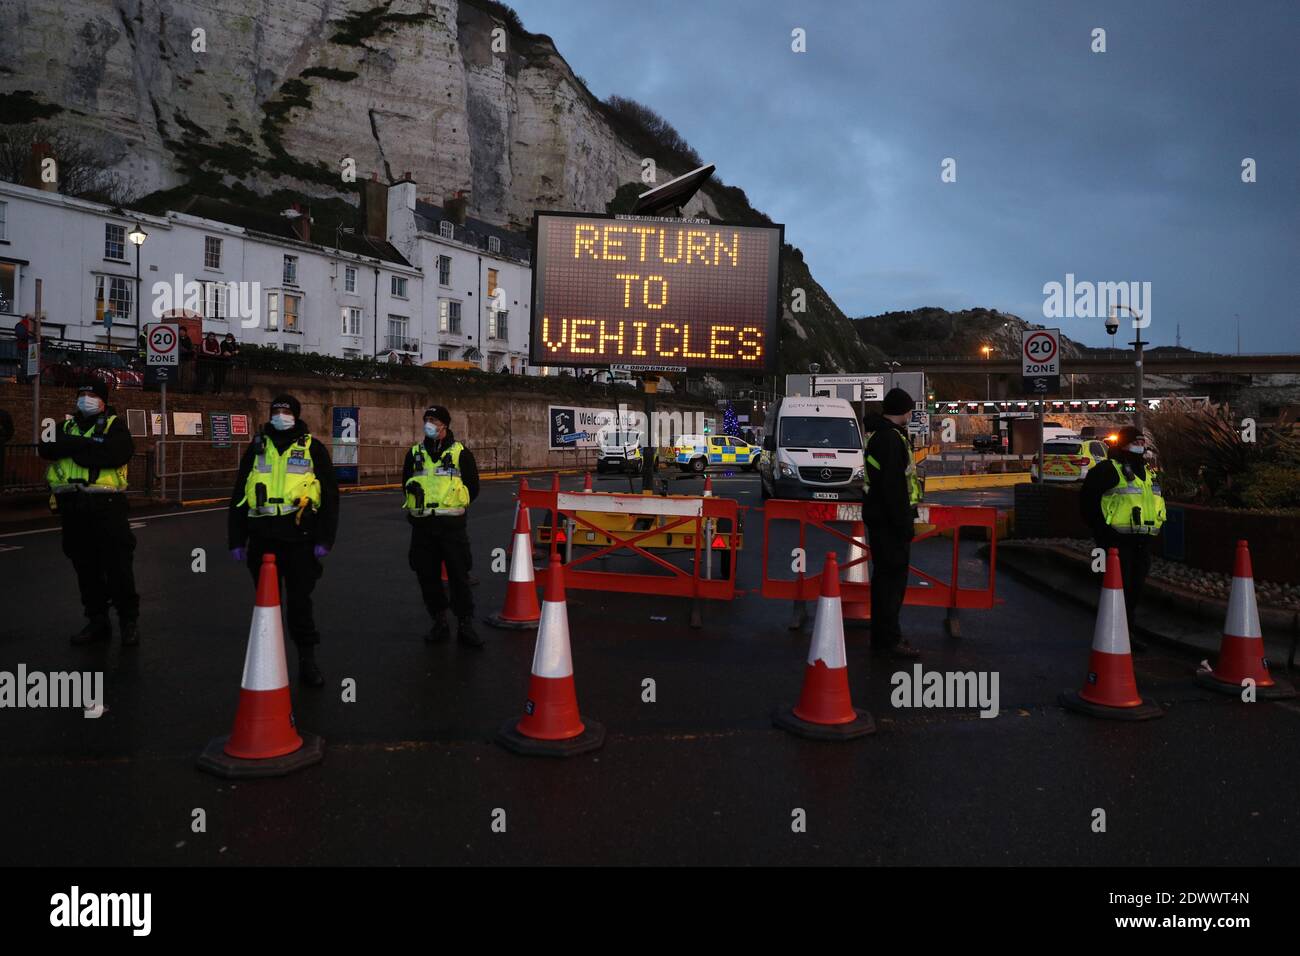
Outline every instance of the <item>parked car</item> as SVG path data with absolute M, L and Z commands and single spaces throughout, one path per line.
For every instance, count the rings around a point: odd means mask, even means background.
M 756 468 L 761 449 L 746 442 L 742 439 L 723 435 L 683 435 L 677 439 L 673 447 L 674 460 L 683 472 L 703 473 L 707 467 L 719 466 L 742 468 L 750 472 Z
M 993 432 L 974 436 L 972 443 L 972 450 L 978 453 L 995 454 L 1003 452 L 1003 438 L 1001 432 Z
M 103 349 L 77 349 L 55 346 L 42 346 L 41 382 L 50 385 L 74 387 L 91 378 L 95 378 L 105 382 L 109 388 L 143 388 L 143 373 L 132 367 L 120 353 Z
M 1089 470 L 1108 457 L 1105 444 L 1100 439 L 1086 440 L 1060 440 L 1044 442 L 1043 451 L 1043 482 L 1068 482 L 1083 481 Z M 1031 466 L 1031 477 L 1037 481 L 1037 463 Z

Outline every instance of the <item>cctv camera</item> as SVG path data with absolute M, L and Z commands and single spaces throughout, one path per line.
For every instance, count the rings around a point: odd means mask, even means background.
M 1108 333 L 1112 335 L 1116 333 L 1119 327 L 1119 321 L 1117 317 L 1111 314 L 1105 321 L 1105 326 Z

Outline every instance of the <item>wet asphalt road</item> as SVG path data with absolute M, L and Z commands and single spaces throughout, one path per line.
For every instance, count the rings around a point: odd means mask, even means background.
M 232 783 L 198 772 L 193 761 L 210 738 L 230 731 L 253 598 L 246 572 L 226 556 L 222 510 L 139 518 L 137 577 L 143 597 L 141 648 L 72 649 L 65 638 L 81 621 L 74 579 L 55 532 L 0 537 L 0 573 L 8 598 L 0 635 L 0 670 L 104 669 L 108 712 L 96 721 L 69 710 L 0 710 L 0 840 L 9 864 L 851 863 L 926 864 L 1297 864 L 1300 707 L 1290 704 L 1243 705 L 1203 693 L 1191 681 L 1195 659 L 1161 648 L 1138 658 L 1139 686 L 1170 708 L 1162 720 L 1133 724 L 1094 721 L 1059 709 L 1055 696 L 1084 680 L 1093 621 L 1087 612 L 1004 576 L 998 580 L 999 608 L 963 613 L 963 638 L 946 638 L 939 610 L 908 608 L 903 623 L 931 669 L 997 671 L 1001 714 L 982 720 L 974 710 L 894 709 L 889 675 L 902 667 L 870 661 L 864 630 L 846 631 L 854 703 L 876 715 L 878 735 L 841 745 L 800 740 L 771 727 L 771 708 L 797 700 L 810 630 L 787 631 L 790 606 L 757 595 L 761 512 L 749 511 L 739 585 L 751 593 L 706 611 L 704 629 L 690 630 L 684 601 L 575 591 L 569 604 L 577 687 L 583 712 L 606 724 L 604 749 L 566 762 L 516 757 L 490 742 L 498 726 L 521 713 L 533 647 L 531 633 L 483 630 L 490 642 L 482 652 L 421 641 L 428 622 L 406 559 L 408 533 L 393 492 L 346 497 L 339 538 L 316 595 L 327 689 L 293 691 L 298 724 L 327 739 L 325 763 L 286 778 Z M 492 548 L 508 547 L 514 483 L 488 482 L 472 516 L 479 616 L 501 607 L 506 575 L 490 571 Z M 715 492 L 759 508 L 755 477 L 715 478 Z M 949 541 L 918 545 L 915 563 L 936 571 L 947 567 Z M 963 545 L 961 576 L 971 586 L 987 572 L 972 543 Z M 342 703 L 339 681 L 356 679 L 357 702 Z M 193 548 L 207 549 L 207 572 L 191 571 Z M 1092 832 L 1093 809 L 1106 810 L 1107 833 Z M 790 829 L 794 809 L 807 811 L 807 833 Z M 207 833 L 190 831 L 195 808 L 206 811 Z M 642 702 L 644 678 L 656 681 L 657 702 Z M 496 808 L 506 810 L 506 833 L 490 829 Z M 609 478 L 597 490 L 626 490 L 626 479 Z M 699 481 L 683 478 L 673 489 L 694 490 Z

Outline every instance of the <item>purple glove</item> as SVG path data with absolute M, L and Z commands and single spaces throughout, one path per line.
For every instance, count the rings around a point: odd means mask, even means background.
M 231 549 L 230 552 L 232 559 L 239 562 L 246 562 L 248 552 L 246 547 L 236 547 L 238 548 Z
M 318 544 L 313 547 L 313 555 L 318 559 L 323 558 L 329 554 L 330 548 L 322 544 Z

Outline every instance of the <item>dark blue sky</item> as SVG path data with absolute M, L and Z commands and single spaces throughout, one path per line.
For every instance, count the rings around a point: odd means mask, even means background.
M 922 306 L 998 308 L 1043 323 L 1043 283 L 1079 280 L 1152 282 L 1149 339 L 1173 345 L 1177 323 L 1185 346 L 1235 352 L 1238 314 L 1243 351 L 1300 351 L 1300 1 L 1214 3 L 1181 1 L 1096 3 L 897 0 L 887 2 L 663 0 L 510 0 L 529 30 L 548 34 L 597 96 L 628 95 L 664 115 L 727 182 L 743 187 L 755 206 L 786 225 L 787 240 L 802 248 L 815 276 L 849 316 Z M 1055 322 L 1071 337 L 1097 346 L 1108 342 L 1100 319 L 1063 318 Z M 1258 182 L 1242 184 L 1240 163 L 1247 156 L 1258 162 Z M 806 29 L 808 53 L 791 53 L 791 29 Z M 1093 27 L 1106 29 L 1107 53 L 1090 52 Z M 939 181 L 944 157 L 957 159 L 957 182 Z

